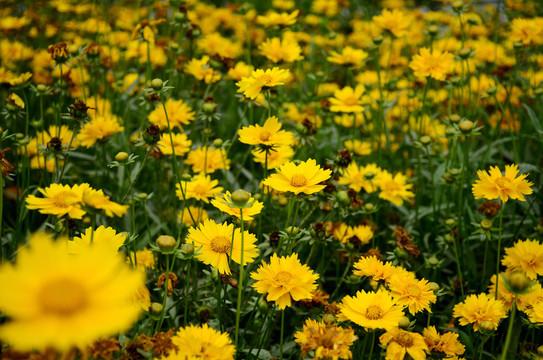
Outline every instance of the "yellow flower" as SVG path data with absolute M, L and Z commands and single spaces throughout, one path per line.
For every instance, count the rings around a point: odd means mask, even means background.
M 14 93 L 12 93 L 8 96 L 7 101 L 8 103 L 13 105 L 21 109 L 23 109 L 25 108 L 25 104 L 23 100 L 16 94 Z
M 368 56 L 366 52 L 360 49 L 355 49 L 350 46 L 346 46 L 346 47 L 342 49 L 341 53 L 335 51 L 331 53 L 327 60 L 332 63 L 343 65 L 350 65 L 355 68 L 359 68 L 363 65 L 365 60 Z
M 198 48 L 202 49 L 206 54 L 214 58 L 235 59 L 239 57 L 243 52 L 243 45 L 241 41 L 233 41 L 226 37 L 221 36 L 220 32 L 212 32 L 214 33 L 207 34 L 201 39 L 197 41 Z M 208 59 L 205 61 L 206 65 L 210 57 L 206 56 L 204 57 Z M 216 80 L 212 81 L 215 82 Z
M 261 25 L 268 27 L 280 25 L 285 26 L 292 25 L 296 23 L 296 17 L 298 16 L 299 10 L 294 10 L 291 14 L 285 13 L 279 13 L 271 11 L 267 13 L 263 16 L 257 16 L 257 22 Z
M 240 213 L 240 209 L 237 207 L 230 206 L 229 201 L 231 194 L 228 190 L 224 195 L 217 195 L 211 202 L 211 204 L 223 212 L 241 219 Z M 249 221 L 253 220 L 253 216 L 258 215 L 261 211 L 263 207 L 263 203 L 256 200 L 251 196 L 246 204 L 251 204 L 251 206 L 243 208 L 243 221 Z
M 460 325 L 464 326 L 472 323 L 474 331 L 478 331 L 479 325 L 484 321 L 488 321 L 494 325 L 497 329 L 500 320 L 506 317 L 505 310 L 503 304 L 500 300 L 495 300 L 494 297 L 483 293 L 478 295 L 470 295 L 461 303 L 455 305 L 453 309 L 453 315 L 455 318 L 459 318 Z
M 380 15 L 374 16 L 372 20 L 378 27 L 391 33 L 396 37 L 401 37 L 407 34 L 407 31 L 411 23 L 411 19 L 404 13 L 397 9 L 393 9 L 392 11 L 385 9 Z
M 414 273 L 408 273 L 406 274 L 399 274 L 392 276 L 389 284 L 389 288 L 394 299 L 399 304 L 408 307 L 409 312 L 414 315 L 418 312 L 425 310 L 431 313 L 430 303 L 435 303 L 437 299 L 426 279 L 418 280 L 416 279 Z
M 423 336 L 417 333 L 406 331 L 397 327 L 390 329 L 379 338 L 382 345 L 387 345 L 386 360 L 400 360 L 404 359 L 406 352 L 414 360 L 422 360 L 426 359 L 426 354 L 429 350 L 424 340 Z
M 275 190 L 282 192 L 292 192 L 296 194 L 303 193 L 308 194 L 312 194 L 321 190 L 326 186 L 318 184 L 329 179 L 331 175 L 331 170 L 323 170 L 316 163 L 315 159 L 310 159 L 297 165 L 292 162 L 290 162 L 280 167 L 276 174 L 272 174 L 268 178 L 264 180 L 264 185 L 268 186 Z
M 403 267 L 397 267 L 393 266 L 391 262 L 383 262 L 372 255 L 373 256 L 362 257 L 358 262 L 354 264 L 354 269 L 353 274 L 361 277 L 366 276 L 371 277 L 373 281 L 382 281 L 386 284 L 389 284 L 393 276 L 408 272 Z
M 163 358 L 164 360 L 187 359 L 195 360 L 199 359 L 204 360 L 233 360 L 236 349 L 227 333 L 222 333 L 211 328 L 207 324 L 203 324 L 202 327 L 191 325 L 180 329 L 171 339 L 172 343 L 177 347 L 178 351 L 171 351 L 169 356 Z
M 279 38 L 271 38 L 260 44 L 258 48 L 261 54 L 274 63 L 282 61 L 287 62 L 292 62 L 303 59 L 303 57 L 301 54 L 301 49 L 297 42 L 291 39 L 286 38 L 282 40 Z
M 352 359 L 352 354 L 349 347 L 359 338 L 354 333 L 354 331 L 350 328 L 345 329 L 334 324 L 327 324 L 310 319 L 307 319 L 303 327 L 303 331 L 299 331 L 295 333 L 295 341 L 300 345 L 303 359 L 311 351 L 315 351 L 314 360 L 325 359 Z
M 540 18 L 527 19 L 525 18 L 514 18 L 510 24 L 511 32 L 509 35 L 509 39 L 513 42 L 522 42 L 525 46 L 538 45 L 543 44 L 543 20 Z
M 109 201 L 110 197 L 104 194 L 102 190 L 97 190 L 93 189 L 87 184 L 83 184 L 80 186 L 84 188 L 83 197 L 83 204 L 100 210 L 104 210 L 106 216 L 111 217 L 115 216 L 121 217 L 128 211 L 129 205 L 121 205 L 112 201 Z
M 136 263 L 138 268 L 143 268 L 152 270 L 155 269 L 155 261 L 154 254 L 151 250 L 147 249 L 142 249 L 144 250 L 138 250 L 135 255 L 136 259 Z
M 110 136 L 123 131 L 124 127 L 119 124 L 119 118 L 111 114 L 102 116 L 98 115 L 93 117 L 91 121 L 83 125 L 77 137 L 81 146 L 89 148 L 94 145 L 97 141 L 102 140 Z
M 256 272 L 251 272 L 251 278 L 257 281 L 252 285 L 258 293 L 263 294 L 267 293 L 267 301 L 274 301 L 278 308 L 282 310 L 291 305 L 291 299 L 296 301 L 312 298 L 312 291 L 317 288 L 316 282 L 319 276 L 312 271 L 307 265 L 302 265 L 296 253 L 286 257 L 278 257 L 277 254 L 273 254 L 269 264 L 263 262 Z
M 200 59 L 193 58 L 184 68 L 185 73 L 192 75 L 198 80 L 204 80 L 205 84 L 215 83 L 221 79 L 221 75 L 215 70 L 211 68 L 208 64 L 209 60 L 209 56 L 204 56 Z
M 80 237 L 74 237 L 72 241 L 68 241 L 67 249 L 70 254 L 80 254 L 88 250 L 89 247 L 94 246 L 104 246 L 110 249 L 112 254 L 116 254 L 121 246 L 123 245 L 127 237 L 127 233 L 117 233 L 113 228 L 101 226 L 94 230 L 90 227 L 86 229 L 86 232 L 81 234 Z
M 358 193 L 362 189 L 368 193 L 374 193 L 377 189 L 377 183 L 376 179 L 381 175 L 383 171 L 376 164 L 372 163 L 365 166 L 358 166 L 353 160 L 343 172 L 339 179 L 338 184 L 341 185 L 347 185 Z
M 186 241 L 189 243 L 193 242 L 196 248 L 201 248 L 195 257 L 204 263 L 212 266 L 218 270 L 220 274 L 231 274 L 228 262 L 230 254 L 233 261 L 239 264 L 241 263 L 241 255 L 243 250 L 243 265 L 253 261 L 258 255 L 258 249 L 255 244 L 257 240 L 255 236 L 247 231 L 244 232 L 244 245 L 242 251 L 241 240 L 241 232 L 238 228 L 234 230 L 234 225 L 225 223 L 221 224 L 217 224 L 212 220 L 205 220 L 199 229 L 193 227 L 189 229 L 189 233 Z
M 275 67 L 266 70 L 258 69 L 253 71 L 249 77 L 245 77 L 235 84 L 240 88 L 236 92 L 243 93 L 245 97 L 255 100 L 263 89 L 283 85 L 286 81 L 290 79 L 291 75 L 289 69 L 280 69 Z
M 425 342 L 428 347 L 429 351 L 439 352 L 443 353 L 448 357 L 454 358 L 455 356 L 459 356 L 465 353 L 465 347 L 458 339 L 459 334 L 449 331 L 448 331 L 443 334 L 439 334 L 434 326 L 429 326 L 423 330 L 423 334 Z
M 240 142 L 251 145 L 260 145 L 269 148 L 275 146 L 287 146 L 291 144 L 294 138 L 292 132 L 281 130 L 281 123 L 279 123 L 278 118 L 273 115 L 266 120 L 263 126 L 257 124 L 241 128 L 238 132 Z
M 362 94 L 364 93 L 365 89 L 363 85 L 359 85 L 354 89 L 349 86 L 334 91 L 334 97 L 329 98 L 330 104 L 331 102 L 330 110 L 334 112 L 344 112 L 353 113 L 365 111 L 362 105 Z
M 415 55 L 409 65 L 414 72 L 415 76 L 420 77 L 431 77 L 437 80 L 442 81 L 446 79 L 446 76 L 452 72 L 454 68 L 454 55 L 448 52 L 443 52 L 434 49 L 432 53 L 428 48 L 422 48 L 419 54 Z
M 71 187 L 68 185 L 52 184 L 44 190 L 44 189 L 38 187 L 38 191 L 44 195 L 44 198 L 39 198 L 33 195 L 30 195 L 26 198 L 27 208 L 31 210 L 39 210 L 40 213 L 45 214 L 51 214 L 60 217 L 67 215 L 75 219 L 81 219 L 86 212 L 86 211 L 80 208 L 83 200 L 83 194 L 85 187 L 77 185 Z
M 12 320 L 0 326 L 0 339 L 22 350 L 44 349 L 51 347 L 60 351 L 65 351 L 75 346 L 83 349 L 99 338 L 127 330 L 139 316 L 140 310 L 139 305 L 129 302 L 142 284 L 144 275 L 137 271 L 131 271 L 122 258 L 114 254 L 106 247 L 98 246 L 90 247 L 75 257 L 66 251 L 66 241 L 55 241 L 46 236 L 31 239 L 30 246 L 19 250 L 16 264 L 5 263 L 0 268 L 0 282 L 6 291 L 0 292 L 0 310 Z
M 244 77 L 249 77 L 254 70 L 254 67 L 251 65 L 249 65 L 242 61 L 238 61 L 233 68 L 229 69 L 228 74 L 232 79 L 238 81 L 242 79 Z
M 515 163 L 514 165 L 505 165 L 505 175 L 503 175 L 497 166 L 491 167 L 489 172 L 482 170 L 478 170 L 477 174 L 479 178 L 472 187 L 472 191 L 475 199 L 479 199 L 484 198 L 488 200 L 491 200 L 499 198 L 505 203 L 509 198 L 521 201 L 525 201 L 524 195 L 530 195 L 533 191 L 530 187 L 533 183 L 524 179 L 530 174 L 522 174 L 518 177 L 516 177 L 519 171 L 518 167 Z
M 206 203 L 210 203 L 208 199 L 213 197 L 222 192 L 223 188 L 218 186 L 218 180 L 211 180 L 211 176 L 197 175 L 189 182 L 182 182 L 183 188 L 184 193 L 185 191 L 185 198 L 188 199 L 193 198 L 197 200 L 200 200 Z M 181 191 L 179 183 L 176 183 L 176 189 L 177 187 L 176 194 L 179 199 L 183 201 L 183 195 Z
M 284 164 L 290 161 L 294 155 L 294 150 L 289 146 L 278 146 L 273 148 L 268 152 L 266 160 L 266 151 L 261 151 L 261 149 L 255 149 L 251 152 L 254 157 L 254 161 L 259 163 L 264 166 L 267 160 L 267 169 L 273 169 L 278 168 Z
M 401 206 L 404 200 L 409 201 L 414 197 L 414 193 L 408 190 L 414 185 L 405 183 L 407 179 L 405 175 L 398 173 L 393 177 L 390 173 L 386 172 L 382 172 L 377 181 L 380 190 L 379 197 L 388 201 L 392 203 L 397 206 Z
M 371 154 L 371 145 L 370 143 L 365 141 L 361 141 L 357 139 L 352 139 L 354 140 L 348 140 L 344 141 L 344 145 L 346 149 L 355 154 L 361 156 L 366 156 Z
M 402 308 L 394 302 L 392 296 L 385 289 L 381 289 L 376 292 L 365 292 L 364 290 L 358 291 L 355 297 L 348 296 L 344 297 L 340 306 L 341 314 L 351 321 L 367 329 L 383 329 L 387 330 L 396 327 L 404 315 Z
M 172 134 L 173 142 L 175 153 L 176 156 L 182 156 L 186 154 L 190 149 L 192 142 L 187 136 L 186 134 Z M 173 153 L 171 142 L 172 143 L 168 133 L 156 144 L 164 155 L 172 155 Z
M 189 106 L 181 100 L 174 100 L 170 98 L 165 102 L 166 111 L 168 115 L 168 119 L 166 117 L 162 104 L 160 104 L 150 113 L 148 118 L 149 122 L 158 126 L 162 130 L 168 128 L 167 119 L 170 123 L 170 127 L 173 128 L 177 127 L 182 130 L 182 125 L 188 125 L 193 119 L 194 121 L 195 114 Z
M 226 149 L 215 149 L 210 147 L 206 148 L 199 147 L 195 149 L 190 151 L 184 163 L 188 165 L 192 165 L 192 170 L 197 173 L 205 172 L 208 174 L 213 173 L 217 170 L 222 169 L 229 170 L 230 166 L 230 161 L 227 157 Z
M 525 272 L 526 276 L 532 280 L 536 280 L 537 276 L 543 274 L 543 245 L 537 240 L 532 240 L 528 239 L 524 241 L 517 241 L 513 247 L 507 248 L 505 250 L 505 255 L 502 261 L 502 265 L 506 266 L 510 270 L 520 270 Z
M 498 277 L 499 281 L 498 290 L 498 300 L 502 301 L 504 305 L 505 310 L 508 311 L 512 309 L 513 303 L 515 298 L 515 294 L 509 291 L 507 288 L 506 282 L 503 277 L 507 273 L 501 272 Z M 488 288 L 488 292 L 489 296 L 494 297 L 496 293 L 496 273 L 491 278 L 491 283 Z
M 358 246 L 368 244 L 373 236 L 373 232 L 370 226 L 364 225 L 359 225 L 354 227 L 346 225 L 345 223 L 341 223 L 339 227 L 334 231 L 334 236 L 344 244 L 349 242 L 354 244 Z
M 207 212 L 204 208 L 200 207 L 193 206 L 189 206 L 184 208 L 178 212 L 178 222 L 184 224 L 188 226 L 195 226 L 209 218 L 209 216 Z M 195 223 L 190 215 L 191 213 Z

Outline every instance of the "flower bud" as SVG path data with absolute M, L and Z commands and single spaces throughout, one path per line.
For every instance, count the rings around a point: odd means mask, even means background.
M 520 50 L 518 49 L 522 49 L 524 48 L 524 44 L 522 42 L 518 41 L 516 42 L 514 42 L 513 45 L 515 49 Z
M 323 322 L 328 325 L 334 323 L 335 321 L 335 316 L 332 314 L 328 314 L 330 313 L 326 314 L 325 314 L 322 319 Z
M 365 204 L 364 205 L 364 210 L 368 212 L 373 211 L 375 207 L 372 203 L 367 203 Z
M 213 146 L 216 148 L 220 148 L 223 144 L 223 140 L 219 138 L 218 138 L 213 141 Z
M 115 160 L 122 162 L 128 159 L 128 153 L 124 152 L 120 152 L 115 155 Z
M 151 83 L 152 88 L 156 91 L 160 91 L 163 87 L 163 81 L 161 79 L 157 78 L 156 78 L 152 80 Z
M 429 282 L 428 284 L 430 288 L 431 291 L 435 292 L 439 290 L 440 288 L 439 284 L 438 284 L 434 282 Z
M 431 256 L 428 260 L 428 264 L 431 266 L 435 266 L 439 265 L 439 259 L 437 257 L 433 256 Z
M 189 243 L 186 243 L 181 246 L 181 251 L 186 254 L 189 254 L 193 252 L 195 248 L 193 244 Z
M 474 124 L 472 121 L 468 120 L 462 120 L 458 125 L 459 128 L 462 132 L 467 133 L 473 130 L 474 126 Z
M 380 35 L 376 36 L 375 35 L 372 39 L 373 43 L 378 46 L 382 44 L 383 40 L 383 37 Z
M 37 90 L 41 92 L 45 92 L 47 89 L 46 85 L 42 84 L 38 84 L 36 88 L 37 88 Z
M 336 197 L 337 201 L 342 205 L 347 206 L 351 204 L 351 200 L 347 192 L 348 191 L 339 191 L 338 193 L 337 191 Z
M 455 1 L 451 4 L 453 9 L 456 11 L 460 11 L 464 5 L 464 2 L 462 0 L 458 0 L 456 1 Z
M 456 220 L 452 218 L 450 218 L 445 221 L 445 225 L 449 227 L 453 227 L 456 223 Z
M 530 286 L 531 282 L 525 274 L 524 272 L 520 271 L 515 271 L 510 274 L 508 281 L 511 286 L 511 287 L 514 292 L 522 292 L 528 288 Z
M 427 145 L 431 143 L 432 142 L 432 138 L 430 136 L 424 135 L 426 136 L 422 136 L 419 140 L 422 145 Z
M 148 196 L 148 194 L 143 192 L 141 193 L 140 193 L 137 195 L 138 199 L 143 200 L 145 200 Z
M 459 55 L 462 59 L 466 59 L 471 55 L 472 51 L 471 49 L 467 48 L 463 48 L 459 50 Z
M 157 302 L 153 302 L 152 304 L 151 302 L 150 312 L 153 314 L 157 314 L 157 315 L 162 313 L 163 308 L 162 304 L 161 304 Z
M 394 249 L 394 253 L 397 259 L 404 260 L 406 260 L 408 257 L 408 253 L 403 249 L 397 247 Z
M 429 34 L 434 35 L 438 33 L 439 29 L 439 27 L 435 25 L 432 25 L 428 27 L 428 33 L 431 33 Z
M 278 197 L 277 201 L 280 206 L 286 206 L 288 204 L 288 200 L 286 198 L 282 197 Z M 272 198 L 273 200 L 273 197 Z
M 205 102 L 202 107 L 203 112 L 207 115 L 211 115 L 215 113 L 217 109 L 217 104 L 213 102 Z
M 404 315 L 398 324 L 398 325 L 400 328 L 405 329 L 409 327 L 411 323 L 408 317 L 405 316 Z
M 297 235 L 299 232 L 299 228 L 295 226 L 290 226 L 286 228 L 286 230 L 287 234 L 292 235 Z
M 487 230 L 487 231 L 492 229 L 493 223 L 491 220 L 487 219 L 483 219 L 480 223 L 480 225 L 483 230 Z
M 449 118 L 449 120 L 453 123 L 458 123 L 461 119 L 461 117 L 457 114 L 452 114 Z
M 170 251 L 174 248 L 176 244 L 176 240 L 174 237 L 167 235 L 162 235 L 157 238 L 156 243 L 160 249 L 166 252 Z
M 244 208 L 251 196 L 252 195 L 248 192 L 242 189 L 239 189 L 234 191 L 231 195 L 231 199 L 234 206 L 240 208 Z
M 488 321 L 484 321 L 479 324 L 479 330 L 486 333 L 492 332 L 495 330 L 495 326 L 492 322 Z

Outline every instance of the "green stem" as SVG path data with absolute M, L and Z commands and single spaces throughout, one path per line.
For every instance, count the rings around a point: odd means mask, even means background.
M 508 330 L 504 347 L 501 357 L 502 360 L 506 360 L 508 358 L 507 355 L 509 347 L 511 342 L 511 338 L 513 333 L 513 326 L 515 318 L 516 312 L 516 307 L 517 295 L 515 295 L 515 299 L 514 299 L 510 317 L 509 321 Z M 498 280 L 496 280 L 497 284 Z M 515 350 L 514 348 L 513 351 Z
M 164 290 L 164 294 L 162 306 L 162 309 L 159 321 L 158 321 L 155 329 L 155 333 L 157 333 L 161 328 L 166 312 L 166 302 L 168 294 L 169 272 L 169 254 L 166 254 L 166 268 Z
M 502 231 L 503 215 L 505 204 L 506 203 L 502 203 L 502 205 L 500 209 L 499 221 L 498 238 L 497 257 L 496 264 L 496 282 L 495 299 L 498 299 L 499 276 L 500 259 L 501 255 L 501 251 Z
M 280 358 L 278 359 L 282 360 L 283 356 L 283 346 L 284 328 L 284 315 L 285 311 L 284 308 L 281 312 L 281 321 L 280 340 Z
M 372 339 L 370 347 L 370 352 L 368 358 L 369 359 L 371 359 L 372 358 L 375 344 L 376 331 L 374 330 L 373 332 Z
M 243 264 L 244 258 L 243 260 L 244 254 L 244 229 L 243 212 L 243 208 L 240 208 L 240 214 L 241 236 L 241 246 L 240 267 L 240 271 L 238 285 L 238 292 L 237 305 L 236 316 L 235 339 L 235 347 L 239 354 L 238 343 L 239 345 L 239 328 L 241 312 L 241 307 L 242 293 L 244 268 Z M 232 248 L 233 246 L 233 240 L 232 242 Z M 234 237 L 231 239 L 234 240 Z

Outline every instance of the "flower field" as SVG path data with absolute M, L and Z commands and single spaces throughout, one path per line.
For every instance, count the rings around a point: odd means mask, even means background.
M 543 198 L 543 3 L 534 0 L 460 1 L 379 0 L 153 1 L 19 1 L 1 1 L 0 15 L 0 260 L 0 358 L 21 360 L 130 359 L 226 360 L 231 359 L 414 359 L 543 359 Z

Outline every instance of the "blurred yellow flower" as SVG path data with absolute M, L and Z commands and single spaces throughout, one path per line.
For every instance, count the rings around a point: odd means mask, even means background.
M 488 200 L 491 200 L 499 198 L 505 203 L 509 198 L 521 201 L 525 201 L 524 195 L 529 195 L 533 193 L 533 191 L 530 187 L 533 183 L 524 179 L 530 174 L 522 174 L 517 177 L 519 172 L 517 164 L 505 165 L 505 175 L 503 175 L 497 166 L 491 167 L 489 172 L 482 170 L 478 170 L 477 174 L 479 178 L 472 187 L 472 191 L 475 199 L 479 199 L 484 198 Z

